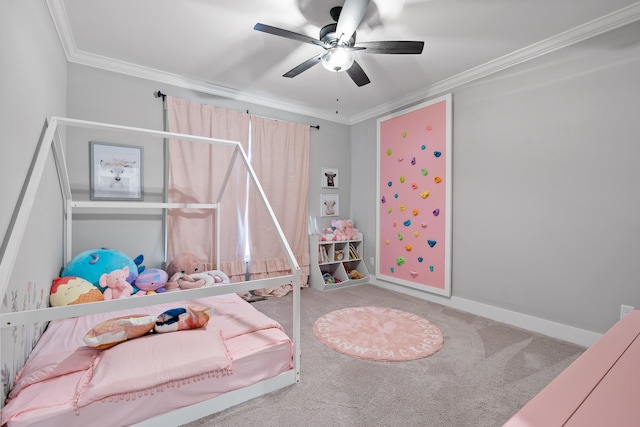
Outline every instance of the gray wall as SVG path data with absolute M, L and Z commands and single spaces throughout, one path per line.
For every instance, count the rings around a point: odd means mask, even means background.
M 0 144 L 2 150 L 3 165 L 0 169 L 0 234 L 4 240 L 10 226 L 12 215 L 47 118 L 53 115 L 64 116 L 66 112 L 66 60 L 45 1 L 2 0 L 0 4 Z M 7 312 L 40 308 L 47 305 L 52 279 L 59 274 L 62 263 L 62 204 L 52 156 L 48 157 L 44 174 L 26 228 L 9 281 L 9 286 L 1 302 L 0 311 Z M 17 372 L 22 366 L 40 336 L 44 323 L 2 329 L 0 336 L 0 358 L 3 381 L 0 397 L 2 402 Z
M 453 91 L 453 253 L 452 296 L 603 334 L 618 320 L 621 303 L 640 307 L 640 289 L 637 270 L 640 227 L 638 189 L 640 185 L 638 162 L 640 158 L 640 22 L 620 29 L 477 81 Z M 354 217 L 367 238 L 365 251 L 371 255 L 375 250 L 376 119 L 351 126 L 353 189 L 352 202 Z
M 4 164 L 0 171 L 0 192 L 2 199 L 0 206 L 0 229 L 4 238 L 8 230 L 10 220 L 46 120 L 51 115 L 66 115 L 66 60 L 46 4 L 42 1 L 25 2 L 17 0 L 0 1 L 0 38 L 2 45 L 0 53 L 0 142 Z M 61 266 L 61 202 L 52 158 L 50 156 L 36 204 L 32 212 L 18 260 L 11 282 L 14 289 L 22 293 L 29 284 L 49 289 L 53 277 L 58 274 Z
M 340 194 L 341 210 L 347 217 L 349 213 L 351 190 L 350 173 L 349 126 L 251 104 L 212 96 L 147 80 L 75 64 L 69 64 L 68 109 L 69 117 L 139 127 L 163 130 L 162 101 L 152 96 L 158 89 L 166 94 L 236 111 L 249 112 L 256 115 L 287 121 L 320 125 L 320 129 L 310 128 L 310 164 L 309 215 L 320 217 L 321 167 L 328 166 L 340 169 L 340 189 L 323 191 Z M 87 249 L 103 246 L 121 250 L 133 257 L 143 253 L 147 267 L 159 267 L 163 259 L 162 246 L 162 219 L 159 212 L 152 212 L 144 215 L 123 215 L 109 216 L 84 213 L 75 217 L 74 226 L 73 253 L 77 253 Z M 131 139 L 129 135 L 115 134 L 97 134 L 82 130 L 71 132 L 69 139 L 68 154 L 72 187 L 80 197 L 88 199 L 88 148 L 90 139 L 144 146 L 145 151 L 144 178 L 146 200 L 161 199 L 163 170 L 162 147 L 158 140 Z M 318 218 L 318 227 L 330 226 L 330 218 Z

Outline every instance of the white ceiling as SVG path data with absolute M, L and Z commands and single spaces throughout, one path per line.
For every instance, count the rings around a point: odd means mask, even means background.
M 281 76 L 291 68 L 323 51 L 320 47 L 255 31 L 252 27 L 258 22 L 317 38 L 320 27 L 332 22 L 329 12 L 331 7 L 344 4 L 342 0 L 47 0 L 53 18 L 69 61 L 223 96 L 349 124 L 370 118 L 406 104 L 448 91 L 461 84 L 640 19 L 640 1 L 621 0 L 372 0 L 357 33 L 357 41 L 416 40 L 426 42 L 422 55 L 377 55 L 358 52 L 356 58 L 371 80 L 370 84 L 358 88 L 345 73 L 332 73 L 318 65 L 291 79 Z

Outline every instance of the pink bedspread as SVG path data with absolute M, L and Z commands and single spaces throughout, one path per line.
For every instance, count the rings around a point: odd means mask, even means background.
M 278 337 L 272 342 L 281 342 L 283 332 L 279 323 L 256 310 L 236 295 L 227 295 L 87 316 L 81 318 L 53 321 L 32 352 L 26 365 L 19 373 L 2 414 L 2 424 L 18 420 L 22 422 L 32 416 L 36 419 L 47 414 L 45 419 L 58 412 L 82 415 L 83 409 L 95 403 L 126 401 L 205 380 L 234 376 L 234 357 L 239 358 L 263 347 L 269 348 L 272 337 Z M 206 328 L 151 335 L 125 342 L 106 350 L 95 350 L 85 346 L 82 338 L 87 331 L 104 320 L 130 314 L 146 314 L 157 315 L 170 308 L 189 305 L 211 306 L 214 310 Z M 55 384 L 56 390 L 48 389 L 47 384 Z M 216 394 L 227 390 L 215 389 Z M 291 366 L 290 357 L 286 366 Z M 244 339 L 252 335 L 256 338 Z

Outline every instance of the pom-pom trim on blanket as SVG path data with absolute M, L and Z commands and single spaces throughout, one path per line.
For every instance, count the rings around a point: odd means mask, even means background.
M 112 402 L 116 403 L 124 401 L 129 401 L 163 392 L 167 389 L 179 389 L 181 386 L 213 378 L 218 378 L 230 375 L 234 372 L 232 368 L 225 368 L 194 375 L 190 377 L 182 379 L 169 381 L 161 384 L 144 389 L 136 390 L 124 393 L 108 396 L 100 400 L 102 402 Z M 80 407 L 79 402 L 81 394 L 77 393 L 73 401 L 74 414 L 79 415 L 80 411 Z M 91 374 L 83 378 L 80 388 L 84 388 L 90 380 Z M 89 369 L 93 374 L 93 367 Z

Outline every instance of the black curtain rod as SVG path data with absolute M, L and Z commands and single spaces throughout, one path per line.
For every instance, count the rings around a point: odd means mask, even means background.
M 163 100 L 163 102 L 166 98 L 166 94 L 165 94 L 158 90 L 159 91 L 154 92 L 154 96 L 157 98 L 162 98 Z M 320 129 L 320 125 L 309 125 L 310 128 L 314 128 L 318 130 Z M 249 110 L 246 110 L 247 114 L 249 114 Z

